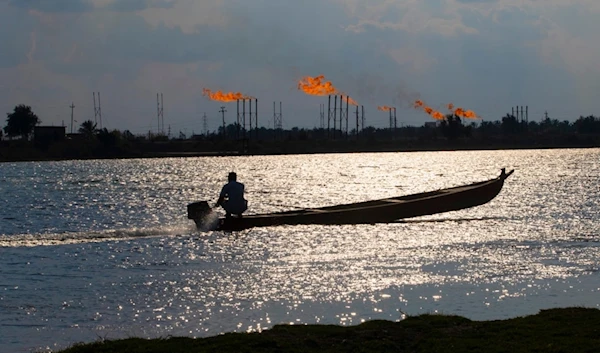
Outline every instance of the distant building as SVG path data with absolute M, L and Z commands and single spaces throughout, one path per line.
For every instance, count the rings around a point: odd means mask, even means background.
M 67 139 L 74 140 L 81 140 L 85 139 L 85 135 L 81 133 L 70 133 L 66 134 Z
M 439 126 L 439 121 L 436 121 L 432 122 L 426 122 L 424 123 L 424 127 L 429 128 L 435 128 Z
M 36 143 L 48 143 L 52 142 L 61 141 L 66 138 L 66 127 L 62 126 L 35 126 L 34 131 L 33 138 Z

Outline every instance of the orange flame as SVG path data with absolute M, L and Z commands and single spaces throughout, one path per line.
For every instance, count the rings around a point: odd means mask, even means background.
M 350 104 L 356 106 L 358 106 L 358 104 L 355 100 L 348 96 L 344 96 L 343 99 L 343 100 L 348 102 Z
M 320 75 L 315 77 L 306 76 L 299 81 L 298 85 L 298 89 L 301 90 L 307 94 L 321 96 L 338 93 L 338 91 L 333 85 L 330 81 L 324 81 L 325 78 L 324 75 Z
M 322 96 L 334 94 L 340 94 L 344 96 L 344 100 L 353 105 L 358 107 L 358 103 L 355 100 L 339 91 L 330 81 L 325 81 L 324 75 L 320 75 L 315 77 L 307 76 L 302 78 L 298 83 L 298 89 L 302 91 L 307 94 L 312 95 Z
M 222 91 L 218 91 L 214 92 L 209 89 L 203 88 L 203 95 L 207 97 L 212 100 L 224 102 L 230 102 L 242 99 L 253 99 L 253 97 L 245 95 L 239 92 L 231 92 L 223 93 Z
M 416 100 L 413 106 L 417 109 L 421 108 L 422 109 L 428 114 L 432 117 L 437 120 L 443 120 L 444 118 L 444 114 L 438 111 L 437 111 L 430 107 L 426 105 L 425 104 L 424 102 L 420 100 Z
M 455 108 L 454 109 L 455 106 L 451 103 L 449 104 L 448 105 L 448 109 L 455 115 L 464 118 L 469 118 L 474 119 L 478 118 L 478 117 L 474 111 L 470 110 L 463 110 L 465 109 L 459 107 Z
M 381 111 L 389 111 L 395 108 L 392 107 L 386 106 L 378 106 L 377 109 Z
M 463 116 L 464 118 L 468 118 L 477 119 L 478 117 L 475 112 L 471 110 L 466 110 L 468 111 L 464 111 Z

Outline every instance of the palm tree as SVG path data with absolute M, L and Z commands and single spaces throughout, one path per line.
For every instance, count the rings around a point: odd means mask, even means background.
M 97 126 L 97 124 L 90 120 L 85 120 L 80 126 L 78 130 L 79 133 L 89 138 L 93 137 L 98 131 Z

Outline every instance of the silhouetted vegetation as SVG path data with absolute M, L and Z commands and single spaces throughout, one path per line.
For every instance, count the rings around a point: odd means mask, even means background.
M 152 133 L 134 135 L 129 131 L 98 129 L 93 120 L 84 121 L 78 129 L 78 134 L 68 134 L 65 139 L 38 141 L 30 138 L 31 130 L 41 122 L 28 106 L 20 105 L 8 117 L 4 130 L 7 134 L 0 143 L 0 161 L 63 159 L 112 158 L 240 154 L 287 154 L 314 153 L 437 150 L 589 147 L 600 147 L 600 119 L 594 116 L 582 117 L 573 122 L 547 118 L 539 122 L 518 120 L 514 115 L 507 115 L 496 121 L 478 121 L 464 120 L 455 115 L 447 115 L 443 120 L 430 122 L 420 126 L 404 126 L 393 129 L 368 126 L 358 131 L 354 128 L 331 129 L 321 128 L 306 129 L 294 127 L 288 130 L 263 127 L 247 130 L 235 123 L 201 135 L 186 136 L 182 131 L 171 136 Z
M 473 321 L 459 316 L 431 315 L 410 316 L 400 322 L 382 321 L 369 321 L 356 326 L 316 325 L 277 325 L 260 333 L 230 333 L 213 337 L 195 339 L 180 337 L 153 339 L 132 338 L 76 345 L 61 353 L 121 353 L 136 353 L 171 352 L 175 353 L 202 352 L 454 352 L 595 352 L 600 349 L 600 336 L 597 331 L 600 326 L 600 313 L 599 309 L 568 308 L 545 310 L 536 315 L 496 321 Z
M 22 104 L 15 107 L 12 113 L 7 113 L 7 124 L 4 128 L 4 130 L 9 137 L 21 137 L 27 140 L 33 131 L 34 127 L 40 123 L 40 121 L 36 114 L 34 114 L 30 106 L 27 106 Z
M 98 132 L 97 128 L 97 124 L 90 120 L 87 120 L 82 123 L 78 130 L 78 132 L 86 138 L 90 139 L 94 137 Z

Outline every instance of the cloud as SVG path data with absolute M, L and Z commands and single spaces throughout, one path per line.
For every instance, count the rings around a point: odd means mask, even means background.
M 351 14 L 356 23 L 346 26 L 346 30 L 354 32 L 361 32 L 371 28 L 388 29 L 416 34 L 434 34 L 446 37 L 452 37 L 464 34 L 477 34 L 477 30 L 463 21 L 459 13 L 443 5 L 431 5 L 427 2 L 407 1 L 393 1 L 382 0 L 366 3 L 349 2 L 345 3 L 347 11 Z
M 155 27 L 161 25 L 170 28 L 179 28 L 183 33 L 190 34 L 197 33 L 203 30 L 208 26 L 218 26 L 220 30 L 232 22 L 230 14 L 226 8 L 224 0 L 205 1 L 187 0 L 178 0 L 170 3 L 170 7 L 167 12 L 164 7 L 148 7 L 140 13 L 148 23 Z
M 31 47 L 29 51 L 26 56 L 27 56 L 28 62 L 30 64 L 32 64 L 34 59 L 34 55 L 36 50 L 36 42 L 37 42 L 36 38 L 36 34 L 35 32 L 31 32 Z
M 28 72 L 37 74 L 40 85 L 30 74 L 16 85 L 18 89 L 0 100 L 2 107 L 13 104 L 12 99 L 27 100 L 34 106 L 39 102 L 50 117 L 62 114 L 64 106 L 74 101 L 78 111 L 88 114 L 92 91 L 101 91 L 107 121 L 118 121 L 122 128 L 152 129 L 156 92 L 164 92 L 166 116 L 174 125 L 197 120 L 199 112 L 216 113 L 220 105 L 201 96 L 201 88 L 241 91 L 258 97 L 266 121 L 273 100 L 283 101 L 286 126 L 314 126 L 318 121 L 319 106 L 326 98 L 304 95 L 296 89 L 296 81 L 304 76 L 324 74 L 337 87 L 365 106 L 370 122 L 385 124 L 385 117 L 369 110 L 376 105 L 396 105 L 404 121 L 425 122 L 429 117 L 411 108 L 411 101 L 419 97 L 435 106 L 453 102 L 492 118 L 499 118 L 514 104 L 538 105 L 542 111 L 560 109 L 590 113 L 598 105 L 592 97 L 597 96 L 598 68 L 600 41 L 594 36 L 599 26 L 596 20 L 600 2 L 584 0 L 574 5 L 560 1 L 500 0 L 492 2 L 444 0 L 426 2 L 418 0 L 309 0 L 302 2 L 220 0 L 210 1 L 184 0 L 162 1 L 122 0 L 92 0 L 88 1 L 20 1 L 0 2 L 0 20 L 12 30 L 0 33 L 5 49 L 0 56 L 0 79 L 9 83 Z M 52 101 L 62 102 L 53 114 Z
M 123 12 L 135 12 L 154 8 L 159 9 L 167 9 L 171 8 L 176 4 L 172 1 L 166 0 L 127 0 L 123 1 L 115 1 L 103 7 L 103 9 L 108 11 Z
M 93 9 L 93 5 L 89 1 L 83 0 L 67 0 L 69 1 L 61 0 L 9 0 L 8 3 L 12 6 L 23 9 L 34 10 L 51 13 L 78 13 L 90 11 Z
M 8 29 L 0 31 L 0 41 L 2 44 L 2 49 L 0 52 L 0 68 L 17 66 L 22 61 L 26 59 L 26 56 L 30 49 L 30 34 L 35 23 L 28 17 L 19 16 L 20 11 L 11 7 L 6 3 L 0 3 L 0 19 L 4 28 Z
M 106 11 L 121 12 L 136 12 L 151 9 L 168 9 L 174 7 L 176 0 L 8 0 L 8 5 L 18 8 L 29 10 L 34 10 L 45 13 L 80 13 L 91 12 L 98 8 Z
M 494 3 L 500 0 L 456 0 L 457 2 L 462 3 L 468 4 L 481 3 Z

